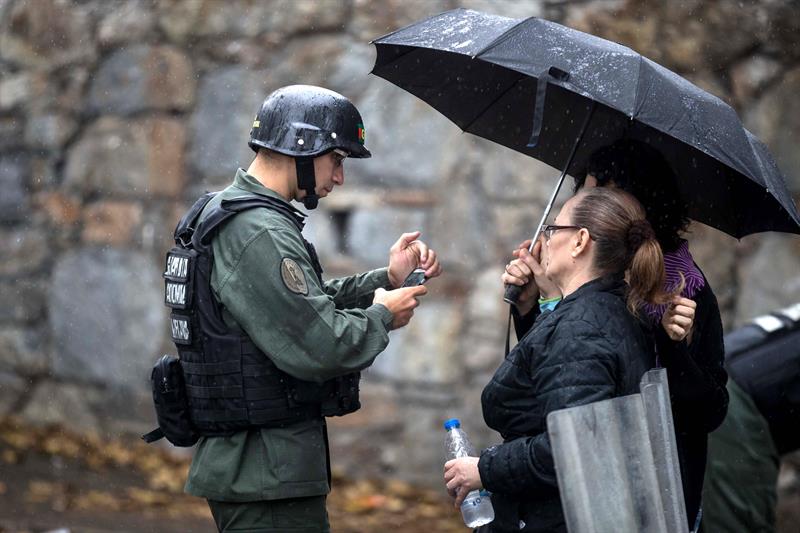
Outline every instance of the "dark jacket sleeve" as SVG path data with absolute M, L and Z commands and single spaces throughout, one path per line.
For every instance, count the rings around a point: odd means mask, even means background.
M 616 355 L 618 350 L 598 326 L 582 320 L 560 322 L 544 349 L 548 355 L 558 354 L 550 365 L 532 370 L 533 380 L 546 384 L 538 393 L 543 403 L 543 417 L 553 411 L 611 398 L 615 393 L 615 376 L 618 372 Z M 503 444 L 488 448 L 482 452 L 478 465 L 483 486 L 492 492 L 515 493 L 546 487 L 556 487 L 556 476 L 548 433 L 545 431 L 534 436 L 522 437 Z
M 512 305 L 511 308 L 511 312 L 514 324 L 515 333 L 518 340 L 521 340 L 532 327 L 536 320 L 541 314 L 540 310 L 538 305 L 534 305 L 527 315 L 520 315 L 516 307 Z
M 721 424 L 727 412 L 728 396 L 726 385 L 728 376 L 723 366 L 724 356 L 723 330 L 717 301 L 707 282 L 705 287 L 695 296 L 697 307 L 691 345 L 685 341 L 675 342 L 670 339 L 660 324 L 655 328 L 655 336 L 658 355 L 661 363 L 667 370 L 675 424 L 677 430 L 702 431 L 711 432 Z

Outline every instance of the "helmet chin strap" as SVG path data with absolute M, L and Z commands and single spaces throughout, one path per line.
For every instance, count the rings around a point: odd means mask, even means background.
M 311 210 L 315 209 L 318 206 L 319 198 L 315 191 L 316 184 L 313 157 L 295 157 L 298 188 L 303 190 L 307 193 L 302 199 L 305 208 Z

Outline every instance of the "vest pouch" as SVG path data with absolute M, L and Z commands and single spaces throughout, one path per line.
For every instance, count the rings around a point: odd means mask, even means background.
M 335 378 L 325 383 L 325 385 L 331 384 L 333 388 L 333 392 L 327 395 L 322 400 L 320 404 L 321 415 L 326 417 L 341 416 L 357 411 L 361 406 L 359 398 L 359 386 L 361 374 L 359 372 L 356 372 Z
M 334 389 L 330 384 L 332 380 L 320 383 L 290 378 L 288 382 L 288 394 L 290 403 L 296 406 L 304 406 L 314 404 L 319 404 L 323 399 L 333 393 Z
M 196 443 L 199 437 L 191 422 L 188 401 L 184 385 L 183 373 L 179 359 L 173 356 L 164 355 L 154 365 L 151 376 L 154 403 L 159 427 L 164 436 L 175 446 L 187 447 L 192 446 Z

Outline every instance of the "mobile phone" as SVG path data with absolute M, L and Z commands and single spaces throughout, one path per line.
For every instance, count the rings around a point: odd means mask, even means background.
M 417 268 L 409 274 L 400 287 L 411 287 L 420 285 L 426 282 L 427 278 L 425 275 L 425 269 Z

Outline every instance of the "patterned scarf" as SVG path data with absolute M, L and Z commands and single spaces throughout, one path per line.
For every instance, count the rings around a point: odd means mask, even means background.
M 680 274 L 684 275 L 685 285 L 681 293 L 682 297 L 693 298 L 705 285 L 705 280 L 702 274 L 695 264 L 686 240 L 682 240 L 680 245 L 675 251 L 664 254 L 664 259 L 666 274 L 665 291 L 670 292 L 679 286 L 681 279 Z M 644 310 L 654 324 L 660 323 L 661 319 L 669 304 L 656 305 L 650 304 L 644 304 Z

